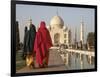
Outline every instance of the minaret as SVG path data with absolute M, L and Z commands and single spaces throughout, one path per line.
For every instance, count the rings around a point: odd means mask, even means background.
M 75 42 L 75 47 L 77 50 L 77 28 L 75 28 L 75 39 L 74 42 L 75 40 L 74 44 Z
M 68 41 L 70 47 L 71 43 L 71 29 L 69 29 L 68 33 L 68 37 L 69 41 L 68 39 L 69 43 Z
M 82 48 L 83 48 L 84 40 L 84 24 L 83 19 L 81 19 L 81 23 L 80 34 L 80 40 L 82 44 Z
M 28 21 L 27 29 L 29 30 L 32 23 L 32 21 L 31 16 Z
M 77 29 L 75 27 L 75 45 L 77 41 Z
M 32 19 L 30 17 L 29 22 L 31 25 L 32 23 Z

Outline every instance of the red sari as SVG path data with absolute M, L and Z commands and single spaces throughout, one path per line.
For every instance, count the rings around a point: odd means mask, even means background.
M 36 32 L 36 36 L 34 46 L 34 50 L 36 53 L 36 61 L 39 65 L 40 66 L 44 66 L 44 62 L 47 66 L 48 65 L 49 53 L 49 49 L 52 45 L 51 37 L 50 36 L 49 32 L 45 26 L 47 26 L 44 24 L 46 23 L 42 21 L 40 24 L 40 27 L 37 33 Z

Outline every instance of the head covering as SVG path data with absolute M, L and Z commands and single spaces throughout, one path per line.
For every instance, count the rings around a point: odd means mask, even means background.
M 48 49 L 52 46 L 52 42 L 49 31 L 48 30 L 46 27 L 46 25 L 44 21 L 41 21 L 39 30 L 38 31 L 41 35 L 41 39 L 46 45 L 47 49 Z
M 27 32 L 27 27 L 25 25 L 25 30 L 23 31 Z
M 40 25 L 40 29 L 43 28 L 45 28 L 46 25 L 44 21 L 41 21 Z
M 34 46 L 34 50 L 36 53 L 36 59 L 39 64 L 42 64 L 43 62 L 43 60 L 46 56 L 46 52 L 47 54 L 49 49 L 52 45 L 52 43 L 50 35 L 48 29 L 47 30 L 46 25 L 44 21 L 41 21 L 40 25 L 40 29 L 39 27 L 37 34 L 36 35 Z

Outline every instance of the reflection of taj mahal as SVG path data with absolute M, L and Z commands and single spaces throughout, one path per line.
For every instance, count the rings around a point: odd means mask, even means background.
M 64 22 L 60 16 L 55 16 L 51 19 L 50 24 L 48 27 L 50 34 L 52 39 L 53 45 L 58 45 L 63 44 L 68 46 L 68 48 L 71 43 L 71 31 L 68 27 L 64 25 Z

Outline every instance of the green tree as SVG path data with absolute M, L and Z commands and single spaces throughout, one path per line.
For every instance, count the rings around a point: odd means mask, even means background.
M 94 32 L 89 32 L 87 38 L 87 42 L 89 45 L 90 46 L 94 46 L 95 42 L 95 37 Z

